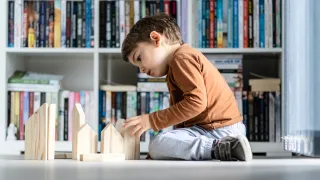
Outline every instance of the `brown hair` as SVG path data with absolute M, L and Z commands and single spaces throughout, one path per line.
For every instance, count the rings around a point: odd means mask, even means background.
M 160 13 L 155 15 L 142 18 L 130 29 L 130 31 L 124 40 L 122 44 L 122 58 L 124 61 L 128 61 L 128 56 L 131 52 L 131 51 L 137 47 L 137 43 L 142 42 L 150 42 L 150 32 L 155 31 L 164 35 L 165 35 L 168 40 L 166 43 L 171 44 L 178 43 L 183 44 L 183 41 L 181 37 L 180 29 L 175 20 L 175 19 L 165 13 Z

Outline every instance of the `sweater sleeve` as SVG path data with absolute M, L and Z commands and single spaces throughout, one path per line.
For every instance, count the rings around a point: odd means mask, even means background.
M 201 71 L 201 65 L 194 59 L 189 56 L 184 55 L 180 55 L 171 62 L 172 74 L 175 84 L 183 93 L 183 99 L 179 102 L 173 105 L 166 109 L 151 113 L 149 118 L 151 126 L 155 131 L 174 125 L 184 122 L 195 117 L 205 110 L 207 106 L 207 98 L 205 85 L 203 77 Z

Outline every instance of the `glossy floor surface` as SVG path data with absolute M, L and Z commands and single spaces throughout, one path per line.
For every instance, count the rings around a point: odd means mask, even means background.
M 230 180 L 228 179 L 245 180 L 257 179 L 262 180 L 285 180 L 320 179 L 320 159 L 304 158 L 268 159 L 255 159 L 249 162 L 231 162 L 209 161 L 194 162 L 188 161 L 164 161 L 144 160 L 134 161 L 112 162 L 105 163 L 97 162 L 83 162 L 71 160 L 35 161 L 29 161 L 23 160 L 23 156 L 0 156 L 0 180 L 83 180 L 87 179 L 94 180 L 100 180 L 133 179 L 142 180 L 146 179 L 151 180 L 182 179 L 184 180 L 189 179 L 196 180 L 205 179 Z

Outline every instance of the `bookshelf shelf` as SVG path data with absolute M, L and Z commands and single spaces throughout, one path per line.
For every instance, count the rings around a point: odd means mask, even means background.
M 203 53 L 208 53 L 225 54 L 278 54 L 282 53 L 283 49 L 281 48 L 198 48 L 199 51 Z
M 120 54 L 121 53 L 121 49 L 119 48 L 99 48 L 98 51 L 100 54 Z
M 91 48 L 6 48 L 6 52 L 10 54 L 21 54 L 32 55 L 43 54 L 47 55 L 48 54 L 87 54 L 94 53 L 95 51 L 95 49 Z

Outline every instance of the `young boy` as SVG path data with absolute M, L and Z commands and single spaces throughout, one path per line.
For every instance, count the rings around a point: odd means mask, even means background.
M 140 71 L 154 77 L 161 77 L 166 75 L 166 80 L 170 96 L 170 107 L 153 113 L 134 117 L 127 119 L 124 128 L 132 128 L 132 135 L 139 137 L 144 132 L 152 128 L 155 131 L 175 125 L 177 128 L 169 132 L 159 134 L 152 139 L 149 145 L 149 154 L 152 159 L 172 159 L 195 160 L 207 160 L 214 159 L 226 161 L 232 161 L 237 160 L 244 161 L 248 161 L 252 159 L 252 154 L 250 146 L 245 134 L 245 128 L 233 93 L 224 79 L 212 63 L 210 63 L 204 55 L 183 42 L 181 37 L 180 30 L 174 19 L 164 13 L 152 16 L 146 17 L 138 21 L 132 28 L 125 39 L 122 45 L 122 53 L 123 59 L 140 68 Z

